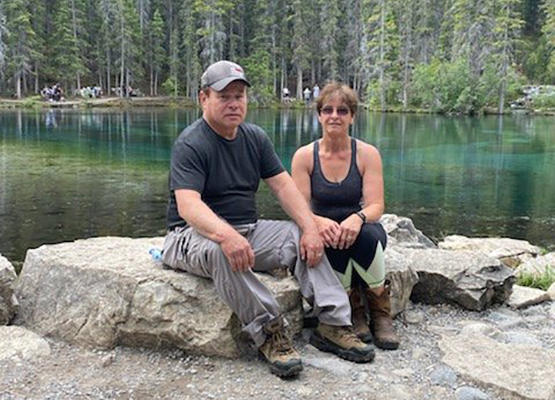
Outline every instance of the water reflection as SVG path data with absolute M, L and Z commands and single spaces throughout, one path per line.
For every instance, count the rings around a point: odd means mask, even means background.
M 199 117 L 199 110 L 146 109 L 142 110 L 78 110 L 53 109 L 45 112 L 21 110 L 0 112 L 0 252 L 15 260 L 22 260 L 26 249 L 48 242 L 58 242 L 83 237 L 103 235 L 141 236 L 163 234 L 167 192 L 167 173 L 171 147 L 175 138 L 183 128 Z M 412 217 L 419 228 L 435 239 L 454 233 L 469 235 L 500 235 L 527 239 L 534 243 L 553 248 L 555 243 L 555 144 L 551 118 L 519 116 L 512 117 L 452 118 L 430 115 L 375 114 L 361 111 L 352 127 L 352 134 L 377 146 L 383 156 L 387 211 Z M 290 168 L 291 157 L 298 147 L 318 138 L 321 133 L 316 113 L 312 110 L 288 110 L 280 112 L 269 110 L 249 110 L 248 120 L 260 125 L 268 134 L 286 167 Z M 258 200 L 261 217 L 284 218 L 283 212 L 263 184 Z

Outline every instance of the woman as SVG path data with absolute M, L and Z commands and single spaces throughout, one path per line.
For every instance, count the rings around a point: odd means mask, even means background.
M 292 161 L 292 176 L 300 191 L 310 203 L 313 211 L 316 215 L 319 232 L 326 246 L 326 254 L 348 293 L 351 303 L 354 328 L 360 338 L 368 343 L 373 337 L 376 346 L 386 349 L 396 349 L 399 345 L 399 340 L 394 330 L 390 313 L 389 288 L 386 284 L 383 252 L 386 245 L 386 233 L 378 222 L 384 210 L 384 198 L 381 156 L 375 147 L 349 136 L 349 128 L 353 122 L 358 103 L 356 93 L 346 85 L 333 82 L 325 86 L 316 102 L 318 117 L 323 133 L 322 138 L 297 150 Z M 363 298 L 367 301 L 370 317 L 368 326 Z

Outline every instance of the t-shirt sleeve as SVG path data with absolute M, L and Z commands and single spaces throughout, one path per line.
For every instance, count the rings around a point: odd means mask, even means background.
M 284 171 L 285 169 L 282 164 L 281 161 L 276 153 L 272 144 L 268 136 L 262 131 L 261 138 L 261 163 L 260 168 L 261 174 L 261 178 L 264 179 L 270 178 Z
M 199 152 L 185 142 L 182 141 L 175 144 L 172 153 L 169 185 L 171 190 L 184 189 L 191 189 L 202 193 L 204 189 L 206 178 L 206 171 L 203 165 L 202 158 Z

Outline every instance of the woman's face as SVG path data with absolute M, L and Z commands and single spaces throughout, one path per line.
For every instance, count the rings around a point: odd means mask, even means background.
M 354 117 L 346 103 L 342 100 L 340 96 L 332 96 L 323 104 L 318 117 L 320 123 L 321 123 L 324 134 L 333 135 L 348 135 L 349 126 L 353 123 Z

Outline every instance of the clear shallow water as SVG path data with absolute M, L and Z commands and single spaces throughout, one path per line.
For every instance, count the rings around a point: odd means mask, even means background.
M 0 111 L 0 252 L 12 261 L 23 261 L 26 249 L 44 244 L 102 235 L 145 236 L 164 234 L 168 166 L 172 142 L 181 130 L 200 115 L 197 110 L 136 109 L 128 111 L 103 110 Z M 555 131 L 553 118 L 521 116 L 472 118 L 468 117 L 449 118 L 435 115 L 380 114 L 361 112 L 353 129 L 353 135 L 376 145 L 382 153 L 386 188 L 386 212 L 409 216 L 424 233 L 437 240 L 448 234 L 461 234 L 469 236 L 505 236 L 526 239 L 551 250 L 555 249 Z M 268 133 L 287 169 L 296 148 L 320 136 L 317 119 L 311 111 L 251 110 L 248 120 L 262 126 Z M 263 184 L 258 197 L 260 216 L 267 218 L 286 218 L 276 202 Z

